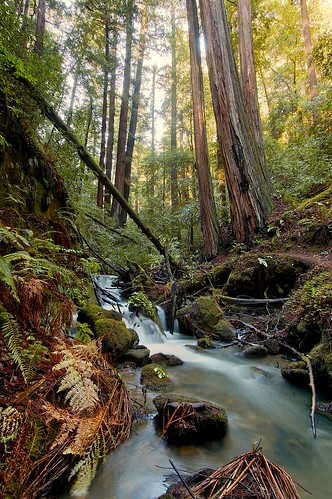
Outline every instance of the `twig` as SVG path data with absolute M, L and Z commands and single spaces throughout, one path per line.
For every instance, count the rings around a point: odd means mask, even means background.
M 170 458 L 169 461 L 172 467 L 175 471 L 178 476 L 188 492 L 191 498 L 195 499 L 195 497 L 186 483 L 181 476 L 179 472 L 174 464 Z
M 217 300 L 223 301 L 236 304 L 237 305 L 251 305 L 255 306 L 258 305 L 262 305 L 274 303 L 276 304 L 279 303 L 284 303 L 290 299 L 288 298 L 283 298 L 265 299 L 243 298 L 238 298 L 232 297 L 225 295 L 219 295 L 219 294 L 215 296 Z

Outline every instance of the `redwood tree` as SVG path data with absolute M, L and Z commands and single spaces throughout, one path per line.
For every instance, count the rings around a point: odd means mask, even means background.
M 220 0 L 200 0 L 200 6 L 203 30 L 206 38 L 207 48 L 207 56 L 210 84 L 217 127 L 217 134 L 222 156 L 229 199 L 233 236 L 236 241 L 248 243 L 252 240 L 254 233 L 260 230 L 264 225 L 272 209 L 272 199 L 266 169 L 263 163 L 250 121 L 246 111 L 231 43 L 224 2 Z
M 201 222 L 204 244 L 204 253 L 207 258 L 216 256 L 218 249 L 218 229 L 216 208 L 214 200 L 209 162 L 206 129 L 205 124 L 204 101 L 203 80 L 201 64 L 200 39 L 196 0 L 187 0 L 187 13 L 189 29 L 190 58 L 191 64 L 192 99 L 193 105 L 194 134 L 196 163 L 198 179 Z

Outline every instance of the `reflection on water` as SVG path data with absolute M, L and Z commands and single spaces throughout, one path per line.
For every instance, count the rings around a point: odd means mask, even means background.
M 168 336 L 166 343 L 164 335 L 158 335 L 159 341 L 141 324 L 136 330 L 141 337 L 141 342 L 151 350 L 151 354 L 159 352 L 175 354 L 185 361 L 185 365 L 168 368 L 169 374 L 174 381 L 177 393 L 195 397 L 213 402 L 225 408 L 229 419 L 229 431 L 224 439 L 199 446 L 172 446 L 159 439 L 156 433 L 153 420 L 154 409 L 151 400 L 157 394 L 150 391 L 148 405 L 151 409 L 151 418 L 134 426 L 132 436 L 108 457 L 96 476 L 88 495 L 88 499 L 154 499 L 165 492 L 167 485 L 163 483 L 165 476 L 172 474 L 169 459 L 173 460 L 178 469 L 192 471 L 204 467 L 218 468 L 238 455 L 251 450 L 254 443 L 261 439 L 264 454 L 272 461 L 286 469 L 293 479 L 311 492 L 318 499 L 330 499 L 332 495 L 332 478 L 330 458 L 332 454 L 332 421 L 317 414 L 317 439 L 313 438 L 310 421 L 311 392 L 296 388 L 283 379 L 276 364 L 280 360 L 275 357 L 264 359 L 245 359 L 238 356 L 236 347 L 198 352 L 184 346 L 197 342 L 179 334 Z M 311 494 L 299 489 L 302 499 L 309 498 Z M 137 372 L 137 384 L 139 381 L 139 372 Z

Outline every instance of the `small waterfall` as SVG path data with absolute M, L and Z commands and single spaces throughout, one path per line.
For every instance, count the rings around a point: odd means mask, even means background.
M 161 307 L 157 307 L 158 316 L 163 330 L 153 321 L 149 318 L 138 312 L 132 311 L 128 303 L 122 294 L 121 282 L 117 276 L 97 275 L 93 277 L 96 284 L 96 294 L 99 302 L 102 307 L 109 310 L 114 310 L 121 313 L 127 328 L 135 330 L 140 338 L 140 343 L 144 345 L 163 343 L 167 340 L 166 331 L 166 317 L 165 312 Z

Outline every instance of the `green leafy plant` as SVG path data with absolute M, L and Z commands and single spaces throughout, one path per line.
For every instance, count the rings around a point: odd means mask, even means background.
M 159 366 L 158 366 L 153 369 L 159 379 L 168 378 L 169 378 L 169 376 L 167 372 Z
M 144 292 L 140 291 L 132 293 L 128 299 L 128 303 L 140 311 L 148 317 L 157 322 L 158 321 L 156 309 L 155 305 L 151 302 Z

